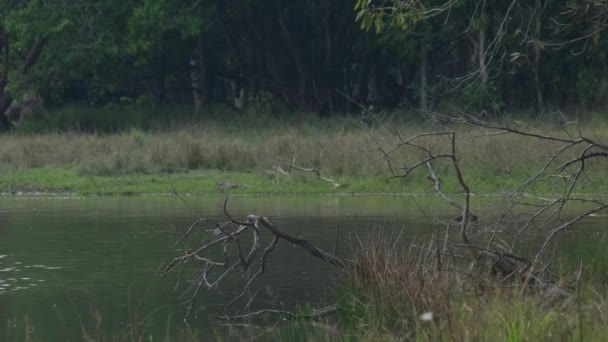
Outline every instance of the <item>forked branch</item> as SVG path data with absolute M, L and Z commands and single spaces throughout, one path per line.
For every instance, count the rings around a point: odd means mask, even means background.
M 264 274 L 270 256 L 280 241 L 284 240 L 307 251 L 312 255 L 325 262 L 345 270 L 350 268 L 354 265 L 354 261 L 340 257 L 334 253 L 323 250 L 304 238 L 288 234 L 264 216 L 250 214 L 242 221 L 235 220 L 226 209 L 228 198 L 224 199 L 224 212 L 228 221 L 214 224 L 210 230 L 205 228 L 204 224 L 216 221 L 198 218 L 187 230 L 184 235 L 192 236 L 197 228 L 204 237 L 196 246 L 190 246 L 195 239 L 180 237 L 178 241 L 185 241 L 184 254 L 171 260 L 163 272 L 163 277 L 179 268 L 180 278 L 186 267 L 190 268 L 193 275 L 188 286 L 183 291 L 180 297 L 188 297 L 186 317 L 190 314 L 201 289 L 205 288 L 211 290 L 218 288 L 231 275 L 239 271 L 247 275 L 256 264 L 254 272 L 243 285 L 242 289 L 226 306 L 232 304 L 249 292 L 254 281 Z M 251 246 L 246 256 L 242 253 L 240 240 L 245 238 L 244 234 L 251 231 Z M 236 250 L 238 254 L 238 260 L 231 262 L 229 250 Z M 265 235 L 271 235 L 272 239 L 264 248 L 262 241 Z M 240 316 L 231 316 L 228 318 L 247 317 L 254 313 L 246 313 Z M 217 259 L 217 254 L 221 254 L 223 259 Z M 209 230 L 213 232 L 213 237 L 209 237 Z
M 456 132 L 452 131 L 419 134 L 407 139 L 402 138 L 398 133 L 399 142 L 394 146 L 386 150 L 377 142 L 378 149 L 387 163 L 393 177 L 407 177 L 415 170 L 424 165 L 426 166 L 429 173 L 429 179 L 433 180 L 435 192 L 451 205 L 461 211 L 461 216 L 458 220 L 460 223 L 460 236 L 462 241 L 466 246 L 470 243 L 467 232 L 469 222 L 477 220 L 477 216 L 472 213 L 470 209 L 470 189 L 464 179 L 460 165 L 456 147 Z M 463 204 L 458 203 L 447 195 L 441 187 L 441 180 L 437 175 L 432 165 L 432 162 L 440 159 L 447 159 L 450 163 L 456 175 L 458 183 L 464 195 Z M 394 155 L 398 150 L 408 147 L 424 152 L 425 158 L 411 165 L 396 166 L 399 164 Z M 425 147 L 418 142 L 423 139 L 433 138 L 434 137 L 445 137 L 449 140 L 450 153 L 434 153 L 430 147 Z

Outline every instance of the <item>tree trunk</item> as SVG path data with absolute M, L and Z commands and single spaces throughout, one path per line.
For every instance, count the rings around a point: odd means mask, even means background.
M 541 82 L 540 81 L 540 72 L 541 54 L 540 41 L 541 37 L 542 23 L 541 19 L 542 11 L 541 7 L 540 0 L 536 0 L 537 13 L 536 18 L 536 37 L 534 45 L 534 49 L 535 57 L 533 69 L 533 75 L 535 88 L 537 113 L 542 113 L 544 109 L 544 105 Z
M 157 50 L 156 52 L 157 56 L 158 70 L 156 74 L 156 79 L 155 92 L 156 102 L 160 104 L 165 104 L 167 99 L 166 92 L 166 72 L 165 57 L 163 52 L 161 48 L 157 46 Z
M 0 76 L 0 130 L 6 130 L 10 128 L 11 124 L 7 117 L 4 114 L 12 102 L 12 98 L 8 92 L 7 86 L 8 84 L 9 55 L 9 41 L 8 34 L 0 27 L 0 52 L 2 52 L 2 68 Z
M 243 109 L 245 102 L 245 89 L 241 86 L 236 82 L 236 81 L 232 80 L 230 81 L 232 93 L 232 98 L 233 106 L 239 111 Z
M 207 63 L 206 52 L 203 39 L 201 35 L 199 35 L 198 44 L 198 52 L 200 72 L 200 93 L 202 104 L 205 106 L 209 104 L 209 96 L 208 73 L 208 67 Z
M 273 51 L 274 45 L 269 45 L 263 34 L 259 30 L 258 25 L 248 15 L 247 20 L 247 26 L 254 36 L 255 44 L 263 50 L 262 57 L 264 65 L 272 79 L 271 91 L 276 95 L 274 96 L 280 95 L 283 99 L 283 100 L 287 105 L 291 105 L 288 92 L 282 81 L 278 67 L 278 64 L 275 58 L 275 52 Z
M 36 62 L 40 56 L 47 42 L 47 38 L 37 38 L 34 44 L 23 61 L 20 67 L 20 72 L 26 75 L 29 70 Z
M 298 96 L 297 103 L 300 108 L 305 110 L 310 109 L 309 103 L 306 98 L 306 85 L 307 79 L 306 74 L 302 60 L 298 49 L 296 45 L 293 40 L 292 36 L 285 23 L 280 13 L 278 15 L 278 21 L 280 26 L 289 49 L 293 57 L 296 68 L 298 75 Z
M 326 9 L 324 21 L 325 33 L 325 54 L 323 63 L 323 67 L 325 72 L 325 77 L 321 77 L 322 84 L 324 84 L 324 93 L 325 98 L 323 102 L 328 100 L 330 116 L 334 114 L 332 90 L 333 78 L 335 74 L 331 69 L 332 43 L 333 30 L 332 19 L 332 3 L 330 0 L 326 5 Z M 318 101 L 318 109 L 322 108 L 324 104 L 320 101 Z
M 481 85 L 486 87 L 489 77 L 486 61 L 486 43 L 487 29 L 489 20 L 488 15 L 485 8 L 485 2 L 482 8 L 482 10 L 480 19 L 478 52 L 479 69 Z
M 358 88 L 357 102 L 366 107 L 368 103 L 369 89 L 369 81 L 371 69 L 371 57 L 369 53 L 363 58 L 362 64 L 360 69 L 359 84 Z
M 202 34 L 198 38 L 198 43 L 196 57 L 198 58 L 193 58 L 190 62 L 190 71 L 192 92 L 195 109 L 195 113 L 201 113 L 204 107 L 208 104 L 209 100 L 208 98 L 209 88 L 207 74 L 207 65 L 205 55 L 204 44 Z
M 190 72 L 192 93 L 195 110 L 195 114 L 201 114 L 204 102 L 202 98 L 201 73 L 201 66 L 196 60 L 192 59 L 190 62 Z
M 9 56 L 9 39 L 7 31 L 6 33 L 0 26 L 0 52 L 2 52 L 2 69 L 0 75 L 0 93 L 4 93 L 6 87 L 8 83 Z
M 420 76 L 421 81 L 420 90 L 420 110 L 425 113 L 428 109 L 427 98 L 427 55 L 425 49 L 421 49 L 421 53 Z
M 415 80 L 416 70 L 416 66 L 415 61 L 410 60 L 406 60 L 400 67 L 401 78 L 400 91 L 400 97 L 402 103 L 410 104 L 415 101 L 410 91 L 410 86 L 413 80 Z
M 2 68 L 0 76 L 0 130 L 5 130 L 11 128 L 12 124 L 4 114 L 11 104 L 13 100 L 12 96 L 8 90 L 9 57 L 9 37 L 7 32 L 0 26 L 0 49 L 2 53 Z M 37 62 L 41 55 L 47 42 L 48 38 L 44 37 L 37 38 L 18 68 L 20 75 L 26 75 L 33 65 Z
M 12 97 L 10 95 L 7 90 L 3 90 L 0 94 L 0 131 L 9 130 L 12 126 L 11 122 L 7 118 L 4 113 L 9 107 L 12 101 Z
M 209 104 L 209 90 L 207 70 L 207 62 L 205 56 L 204 40 L 202 34 L 199 34 L 197 41 L 198 44 L 196 56 L 199 58 L 191 60 L 191 67 L 195 64 L 191 71 L 192 86 L 193 92 L 193 98 L 195 106 L 195 113 L 201 113 L 204 107 Z

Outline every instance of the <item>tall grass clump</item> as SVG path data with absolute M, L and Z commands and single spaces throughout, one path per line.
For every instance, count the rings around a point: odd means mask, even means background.
M 360 245 L 356 259 L 357 265 L 349 275 L 345 285 L 337 290 L 340 311 L 339 318 L 343 336 L 350 336 L 357 340 L 374 341 L 378 340 L 395 341 L 407 340 L 428 341 L 538 341 L 542 340 L 599 341 L 608 333 L 608 291 L 596 283 L 572 284 L 571 288 L 581 287 L 567 296 L 553 297 L 515 282 L 507 283 L 493 279 L 489 275 L 482 278 L 466 273 L 466 267 L 438 265 L 435 248 L 432 244 L 401 247 L 392 236 L 377 236 Z
M 428 325 L 427 319 L 432 316 L 431 320 L 446 314 L 451 316 L 451 302 L 445 300 L 451 294 L 453 287 L 447 273 L 437 271 L 429 261 L 430 255 L 426 252 L 416 253 L 414 244 L 407 251 L 393 237 L 379 234 L 360 245 L 356 258 L 356 267 L 350 275 L 347 285 L 338 292 L 340 304 L 340 322 L 346 330 L 371 339 L 376 338 L 391 339 L 400 337 L 413 338 L 423 325 Z

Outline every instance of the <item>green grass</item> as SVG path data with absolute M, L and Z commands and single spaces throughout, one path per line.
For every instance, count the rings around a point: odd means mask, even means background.
M 91 175 L 80 172 L 74 168 L 56 167 L 36 167 L 17 170 L 6 170 L 0 174 L 0 192 L 7 194 L 19 194 L 108 195 L 169 194 L 175 192 L 200 195 L 215 194 L 255 194 L 259 195 L 282 194 L 343 194 L 402 193 L 433 194 L 432 183 L 423 175 L 414 175 L 406 180 L 392 178 L 388 176 L 378 175 L 366 177 L 341 176 L 332 178 L 341 185 L 337 189 L 328 183 L 318 180 L 312 175 L 305 173 L 300 174 L 295 172 L 291 175 L 281 175 L 277 177 L 261 172 L 248 172 L 213 170 L 198 170 L 171 172 L 130 173 L 115 175 Z M 495 178 L 491 183 L 470 181 L 471 188 L 478 194 L 491 194 L 514 188 L 516 183 L 508 178 Z M 442 183 L 447 192 L 460 192 L 459 188 L 455 181 L 450 179 Z M 218 184 L 223 182 L 245 185 L 225 191 L 218 189 Z M 549 187 L 536 187 L 537 192 L 547 193 L 553 190 Z
M 368 184 L 364 179 L 357 179 L 339 178 L 338 181 L 350 181 L 350 185 L 339 189 L 335 189 L 327 183 L 318 181 L 312 178 L 301 176 L 296 176 L 284 179 L 278 185 L 273 177 L 255 173 L 208 170 L 184 172 L 168 174 L 130 174 L 114 176 L 98 176 L 82 175 L 73 169 L 57 168 L 35 168 L 17 171 L 6 171 L 0 175 L 0 192 L 9 193 L 33 193 L 99 195 L 165 194 L 172 194 L 176 190 L 181 193 L 200 194 L 221 194 L 225 192 L 218 189 L 218 183 L 227 182 L 247 185 L 225 191 L 232 194 L 310 194 L 356 192 L 361 193 L 393 191 L 393 187 L 387 182 L 379 179 L 376 183 Z

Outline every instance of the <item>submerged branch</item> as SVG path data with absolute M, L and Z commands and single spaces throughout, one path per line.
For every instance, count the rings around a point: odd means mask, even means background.
M 206 288 L 210 290 L 219 288 L 229 276 L 238 271 L 248 273 L 253 264 L 258 265 L 254 274 L 249 276 L 242 289 L 227 305 L 231 305 L 248 293 L 254 282 L 264 274 L 269 258 L 281 239 L 286 241 L 307 251 L 313 256 L 342 270 L 346 270 L 354 267 L 354 261 L 340 257 L 334 253 L 323 250 L 305 238 L 289 234 L 273 223 L 268 218 L 254 214 L 250 214 L 242 221 L 235 220 L 227 211 L 227 204 L 228 198 L 226 197 L 223 204 L 223 210 L 228 222 L 215 224 L 217 236 L 209 241 L 205 236 L 198 247 L 192 250 L 186 250 L 184 254 L 171 260 L 161 275 L 165 276 L 179 267 L 178 284 L 186 267 L 192 265 L 195 272 L 190 284 L 182 293 L 180 297 L 188 296 L 186 318 L 191 312 L 201 289 Z M 252 243 L 248 253 L 245 257 L 241 250 L 240 237 L 248 231 L 252 233 Z M 210 219 L 197 219 L 187 230 L 184 235 L 191 235 L 196 228 L 205 229 L 199 225 L 208 222 L 215 222 Z M 239 260 L 230 264 L 228 252 L 231 246 L 238 251 Z M 267 232 L 272 236 L 272 240 L 261 252 L 262 238 Z M 224 270 L 214 279 L 210 279 L 213 270 L 220 267 Z M 223 261 L 215 261 L 212 256 L 216 254 L 218 249 L 224 259 Z M 322 311 L 313 315 L 327 314 Z M 251 313 L 241 317 L 247 317 L 256 313 Z M 256 258 L 260 251 L 262 256 Z M 185 240 L 183 236 L 179 241 Z
M 218 318 L 230 320 L 241 319 L 268 314 L 275 314 L 288 317 L 290 319 L 315 319 L 323 317 L 332 314 L 337 313 L 339 308 L 337 305 L 333 305 L 314 310 L 310 313 L 303 313 L 299 314 L 288 311 L 283 310 L 271 309 L 264 309 L 242 315 L 230 316 L 221 316 Z

